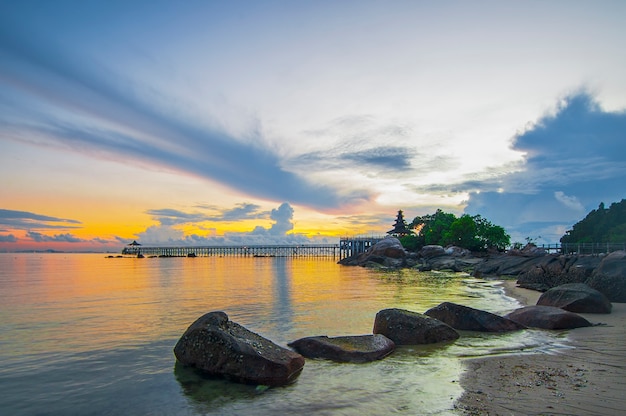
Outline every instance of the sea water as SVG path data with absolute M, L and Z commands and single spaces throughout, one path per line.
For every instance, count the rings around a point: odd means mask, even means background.
M 225 311 L 230 319 L 286 348 L 287 343 L 305 336 L 324 335 L 333 336 L 371 334 L 376 312 L 386 308 L 401 308 L 421 313 L 445 300 L 501 314 L 521 306 L 513 299 L 505 295 L 499 281 L 477 279 L 465 274 L 406 270 L 384 272 L 357 267 L 340 266 L 330 259 L 204 257 L 190 258 L 109 258 L 102 254 L 72 254 L 0 253 L 0 410 L 7 415 L 308 415 L 455 414 L 454 402 L 462 392 L 459 382 L 465 358 L 499 354 L 531 352 L 561 345 L 565 341 L 561 333 L 527 330 L 505 334 L 463 333 L 457 342 L 424 346 L 402 346 L 384 360 L 363 364 L 350 364 L 308 359 L 296 383 L 277 388 L 243 385 L 208 377 L 177 364 L 172 349 L 186 328 L 198 317 L 209 311 Z

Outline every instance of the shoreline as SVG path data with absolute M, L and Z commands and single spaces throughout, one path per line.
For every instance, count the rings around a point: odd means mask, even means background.
M 626 404 L 626 303 L 613 303 L 612 314 L 580 314 L 592 323 L 601 325 L 566 331 L 568 343 L 572 348 L 560 349 L 555 353 L 542 353 L 484 357 L 465 360 L 461 384 L 464 392 L 454 405 L 461 414 L 470 416 L 479 415 L 497 416 L 504 415 L 614 415 L 623 414 Z M 542 293 L 517 287 L 515 280 L 505 280 L 503 284 L 506 295 L 515 298 L 524 305 L 534 305 Z

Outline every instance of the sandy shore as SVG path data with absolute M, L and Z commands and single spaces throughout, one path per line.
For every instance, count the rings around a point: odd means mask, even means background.
M 465 361 L 466 371 L 460 380 L 465 392 L 456 405 L 462 415 L 626 415 L 626 303 L 613 303 L 613 313 L 607 315 L 583 314 L 585 318 L 594 324 L 601 323 L 605 325 L 574 329 L 567 333 L 573 347 L 555 354 L 518 355 L 473 359 Z M 515 281 L 508 281 L 504 283 L 508 294 L 529 305 L 535 304 L 540 293 L 515 287 Z

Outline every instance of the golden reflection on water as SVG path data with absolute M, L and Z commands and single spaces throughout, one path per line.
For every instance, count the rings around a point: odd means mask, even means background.
M 273 258 L 106 258 L 101 254 L 0 254 L 0 363 L 0 379 L 14 390 L 5 396 L 18 407 L 39 397 L 32 413 L 48 413 L 51 398 L 63 397 L 56 402 L 57 414 L 81 414 L 96 401 L 103 410 L 118 402 L 134 414 L 233 414 L 242 413 L 277 414 L 326 413 L 367 414 L 373 407 L 383 413 L 421 414 L 425 409 L 439 415 L 448 414 L 454 399 L 461 392 L 457 380 L 461 366 L 458 357 L 531 349 L 555 341 L 543 332 L 524 331 L 503 335 L 465 334 L 454 343 L 425 346 L 402 346 L 384 360 L 361 365 L 348 365 L 319 360 L 308 360 L 296 384 L 250 397 L 228 383 L 208 381 L 174 369 L 173 345 L 188 326 L 203 313 L 223 310 L 233 320 L 283 346 L 300 337 L 319 335 L 354 335 L 371 333 L 375 315 L 381 309 L 395 307 L 421 312 L 446 300 L 498 313 L 515 308 L 518 304 L 504 296 L 497 282 L 471 278 L 467 275 L 405 270 L 384 272 L 337 265 L 334 260 Z M 139 400 L 151 394 L 168 397 L 164 401 Z
M 209 311 L 222 310 L 233 320 L 283 344 L 299 337 L 314 335 L 342 335 L 371 333 L 375 314 L 381 309 L 395 307 L 421 312 L 444 301 L 464 303 L 471 299 L 464 278 L 443 273 L 421 273 L 410 270 L 382 272 L 355 267 L 338 266 L 333 260 L 315 259 L 212 257 L 204 258 L 106 258 L 101 254 L 3 254 L 0 258 L 4 267 L 0 279 L 3 315 L 10 326 L 9 330 L 32 340 L 31 352 L 74 349 L 78 351 L 124 345 L 135 345 L 150 341 L 177 337 L 198 317 Z

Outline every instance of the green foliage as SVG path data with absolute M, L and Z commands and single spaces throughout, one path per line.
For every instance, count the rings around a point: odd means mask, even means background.
M 443 235 L 442 245 L 453 245 L 469 249 L 475 251 L 479 249 L 479 242 L 476 235 L 477 233 L 477 227 L 476 223 L 472 217 L 466 214 L 451 223 L 447 231 Z
M 417 235 L 411 234 L 413 235 L 407 235 L 399 237 L 400 242 L 405 249 L 409 251 L 417 251 L 425 245 L 423 241 L 424 241 L 423 237 Z
M 456 220 L 456 216 L 450 213 L 446 213 L 439 209 L 433 214 L 415 218 L 412 223 L 413 228 L 418 227 L 422 224 L 424 225 L 419 234 L 424 237 L 424 245 L 440 244 L 443 241 L 444 235 L 449 229 L 452 223 Z
M 417 235 L 406 243 L 418 249 L 426 245 L 454 245 L 474 251 L 484 251 L 490 249 L 504 250 L 510 243 L 510 237 L 505 231 L 503 227 L 494 225 L 479 215 L 474 216 L 464 215 L 458 218 L 454 214 L 442 212 L 439 208 L 435 213 L 415 218 L 411 225 L 418 230 Z
M 608 210 L 602 202 L 597 209 L 589 212 L 585 218 L 574 225 L 572 229 L 567 231 L 565 235 L 559 240 L 564 244 L 591 243 L 621 243 L 626 241 L 626 200 L 622 199 L 619 203 L 612 203 Z

